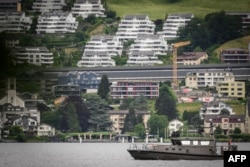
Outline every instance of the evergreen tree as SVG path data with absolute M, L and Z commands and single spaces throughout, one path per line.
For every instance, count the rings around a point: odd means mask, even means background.
M 134 130 L 135 125 L 137 124 L 137 120 L 134 108 L 132 107 L 129 108 L 129 113 L 127 114 L 126 115 L 124 123 L 124 127 L 123 128 L 122 133 L 129 132 L 133 132 Z
M 108 100 L 109 90 L 109 82 L 108 78 L 106 74 L 104 74 L 101 79 L 101 81 L 98 88 L 98 95 L 103 99 Z
M 109 130 L 112 124 L 110 117 L 108 113 L 109 109 L 109 107 L 106 101 L 102 99 L 97 95 L 91 95 L 87 97 L 87 99 L 86 104 L 90 112 L 90 117 L 88 121 L 90 125 L 90 129 L 96 131 L 105 131 Z
M 67 107 L 66 116 L 69 130 L 68 128 L 68 132 L 81 132 L 81 128 L 79 124 L 78 116 L 76 112 L 76 110 L 74 106 L 74 104 L 70 103 Z
M 160 93 L 159 96 L 156 101 L 155 105 L 155 109 L 159 115 L 165 115 L 167 116 L 169 120 L 175 119 L 176 118 L 178 114 L 177 115 L 176 102 L 174 96 L 171 94 L 167 85 L 163 85 L 160 89 Z

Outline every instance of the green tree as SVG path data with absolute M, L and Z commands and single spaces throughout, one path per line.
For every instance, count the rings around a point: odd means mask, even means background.
M 21 127 L 19 126 L 12 126 L 9 130 L 10 133 L 9 136 L 14 138 L 15 139 L 19 142 L 25 142 L 26 141 L 26 137 Z
M 133 132 L 134 130 L 135 125 L 137 124 L 137 120 L 134 108 L 132 107 L 129 108 L 129 113 L 127 114 L 126 115 L 124 122 L 124 126 L 122 132 L 122 133 L 129 132 Z
M 214 132 L 216 133 L 214 134 L 222 134 L 223 132 L 222 128 L 219 126 L 217 126 Z
M 68 132 L 81 132 L 81 128 L 79 124 L 78 116 L 76 112 L 76 110 L 74 106 L 74 104 L 70 103 L 67 107 L 66 115 L 67 119 L 68 127 L 69 127 Z
M 236 127 L 233 132 L 235 134 L 241 134 L 241 129 L 237 127 Z
M 140 123 L 134 126 L 134 131 L 142 140 L 144 138 L 145 134 L 145 128 L 143 124 L 141 123 Z
M 90 117 L 88 121 L 90 125 L 90 130 L 99 131 L 105 131 L 109 130 L 112 124 L 108 113 L 109 109 L 108 103 L 103 99 L 99 98 L 101 97 L 97 95 L 90 95 L 88 96 L 87 97 L 86 104 L 90 113 Z
M 169 87 L 167 85 L 163 85 L 160 89 L 160 93 L 158 98 L 156 100 L 155 105 L 155 109 L 159 115 L 165 115 L 167 116 L 169 120 L 176 119 L 177 115 L 178 117 L 176 106 L 176 102 L 174 97 L 169 90 Z
M 150 129 L 150 134 L 156 134 L 160 136 L 158 137 L 163 137 L 165 134 L 165 128 L 167 128 L 168 124 L 168 120 L 166 116 L 164 115 L 153 114 L 148 121 L 148 126 Z
M 109 89 L 110 91 L 109 86 L 109 82 L 108 78 L 106 74 L 104 74 L 101 79 L 98 89 L 98 93 L 97 94 L 103 99 L 108 100 L 109 94 Z

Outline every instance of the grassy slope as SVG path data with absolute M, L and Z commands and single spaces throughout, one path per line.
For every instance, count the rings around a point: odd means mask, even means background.
M 250 7 L 250 0 L 236 0 L 238 1 L 232 0 L 180 0 L 180 2 L 174 3 L 167 3 L 166 0 L 107 0 L 108 6 L 112 10 L 116 11 L 118 16 L 123 17 L 128 14 L 145 14 L 149 15 L 150 19 L 154 20 L 157 19 L 164 19 L 167 13 L 193 13 L 197 17 L 203 18 L 205 16 L 209 13 L 220 11 L 222 10 L 227 11 L 249 11 Z
M 225 43 L 215 50 L 215 54 L 216 52 L 218 56 L 219 55 L 220 51 L 224 49 L 233 48 L 237 48 L 248 49 L 248 45 L 250 42 L 250 36 L 244 36 L 246 37 L 236 39 L 234 40 L 229 41 Z

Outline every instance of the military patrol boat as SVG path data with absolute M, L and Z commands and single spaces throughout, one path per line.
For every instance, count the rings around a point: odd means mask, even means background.
M 178 138 L 171 138 L 171 144 L 144 144 L 139 146 L 136 144 L 132 144 L 128 150 L 127 150 L 134 159 L 143 160 L 218 160 L 223 159 L 224 151 L 237 151 L 237 145 L 225 144 L 227 145 L 221 146 L 217 146 L 215 140 L 211 138 L 182 138 L 176 137 Z M 217 147 L 219 147 L 218 151 Z

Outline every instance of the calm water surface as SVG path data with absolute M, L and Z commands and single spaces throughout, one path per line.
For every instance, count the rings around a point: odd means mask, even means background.
M 184 167 L 223 167 L 223 160 L 209 161 L 167 161 L 155 160 L 154 161 L 148 160 L 134 160 L 129 154 L 126 150 L 129 146 L 129 143 L 0 143 L 0 167 L 117 167 Z M 239 143 L 239 150 L 250 150 L 250 143 Z

